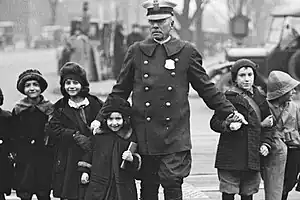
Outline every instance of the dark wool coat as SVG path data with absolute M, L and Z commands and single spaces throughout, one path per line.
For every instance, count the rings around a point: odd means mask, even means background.
M 80 177 L 80 173 L 77 168 L 78 161 L 80 160 L 85 153 L 83 149 L 74 141 L 73 135 L 76 131 L 80 131 L 80 133 L 88 137 L 92 136 L 92 134 L 88 127 L 95 118 L 97 114 L 102 106 L 103 102 L 94 96 L 91 95 L 87 96 L 90 104 L 86 107 L 84 109 L 88 126 L 85 126 L 84 131 L 81 131 L 80 124 L 82 125 L 84 121 L 78 121 L 78 110 L 71 108 L 68 104 L 68 98 L 63 98 L 59 100 L 55 103 L 55 109 L 53 117 L 50 121 L 47 130 L 49 132 L 50 138 L 55 140 L 55 159 L 53 175 L 53 195 L 56 197 L 70 199 L 78 199 L 78 192 Z
M 12 114 L 13 114 L 14 140 L 14 150 L 16 153 L 15 180 L 15 183 L 14 187 L 17 191 L 17 194 L 20 194 L 18 192 L 29 192 L 42 194 L 47 195 L 51 188 L 52 175 L 53 159 L 53 148 L 45 145 L 45 139 L 46 135 L 44 129 L 49 117 L 49 116 L 36 107 L 34 106 L 28 107 L 28 108 L 19 106 L 18 109 L 15 107 Z
M 157 43 L 152 38 L 136 43 L 130 47 L 124 60 L 124 64 L 117 82 L 112 91 L 111 96 L 117 95 L 125 99 L 127 99 L 132 91 L 132 106 L 133 110 L 132 121 L 133 130 L 137 133 L 137 139 L 139 146 L 139 152 L 143 155 L 160 155 L 189 150 L 191 149 L 190 126 L 190 110 L 188 98 L 189 88 L 189 83 L 198 92 L 199 96 L 203 98 L 208 107 L 226 115 L 230 114 L 234 108 L 226 99 L 222 93 L 218 92 L 213 83 L 210 82 L 208 76 L 202 66 L 202 57 L 194 47 L 189 43 L 173 38 L 168 42 L 162 45 Z M 167 59 L 171 59 L 175 67 L 168 68 L 164 66 Z
M 215 113 L 210 122 L 211 128 L 215 131 L 221 133 L 218 146 L 216 157 L 215 167 L 219 169 L 232 170 L 251 170 L 260 171 L 260 155 L 259 150 L 262 143 L 266 143 L 271 148 L 273 144 L 272 135 L 274 132 L 274 128 L 261 128 L 260 122 L 255 112 L 243 95 L 229 89 L 225 94 L 227 99 L 231 102 L 240 113 L 244 115 L 249 124 L 247 125 L 243 125 L 238 131 L 232 131 L 227 127 L 225 127 L 217 113 Z M 253 99 L 259 107 L 261 112 L 261 118 L 262 120 L 271 114 L 269 108 L 268 104 L 265 98 L 255 86 L 254 91 Z
M 13 178 L 13 165 L 12 161 L 10 161 L 8 157 L 10 152 L 12 151 L 12 142 L 11 144 L 12 138 L 12 130 L 11 117 L 11 113 L 7 111 L 5 111 L 0 108 L 0 138 L 1 142 L 0 147 L 0 193 L 6 193 L 8 196 L 11 192 L 11 190 Z
M 90 174 L 90 182 L 86 191 L 85 200 L 117 200 L 137 200 L 137 192 L 134 177 L 134 172 L 140 167 L 141 161 L 140 157 L 136 154 L 133 155 L 134 159 L 132 163 L 126 161 L 126 166 L 124 170 L 120 168 L 122 161 L 122 153 L 127 150 L 130 143 L 130 141 L 134 141 L 136 140 L 132 134 L 130 138 L 124 139 L 117 135 L 117 134 L 110 131 L 106 131 L 100 134 L 96 134 L 93 139 L 93 151 L 86 155 L 82 161 L 93 164 L 89 172 Z M 87 172 L 87 168 L 81 168 L 78 170 Z

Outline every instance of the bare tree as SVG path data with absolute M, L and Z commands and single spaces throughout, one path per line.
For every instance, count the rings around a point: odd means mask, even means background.
M 59 2 L 59 0 L 48 0 L 50 6 L 51 18 L 50 23 L 51 25 L 55 25 L 56 21 L 57 7 L 57 6 Z
M 190 11 L 190 6 L 191 0 L 184 0 L 184 6 L 181 14 L 175 11 L 175 16 L 178 21 L 180 24 L 180 30 L 176 30 L 181 38 L 185 40 L 192 41 L 192 33 L 190 29 L 191 25 L 195 22 L 196 28 L 196 36 L 197 34 L 196 45 L 197 47 L 200 52 L 203 52 L 204 44 L 204 35 L 202 29 L 202 18 L 204 9 L 206 4 L 211 0 L 195 0 L 197 7 L 196 5 L 196 10 L 191 17 L 189 17 Z

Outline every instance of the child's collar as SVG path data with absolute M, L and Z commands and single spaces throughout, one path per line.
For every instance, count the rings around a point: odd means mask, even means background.
M 89 105 L 89 101 L 88 98 L 85 97 L 83 101 L 77 103 L 70 99 L 68 101 L 68 105 L 73 108 L 77 109 L 88 106 Z
M 35 107 L 39 109 L 39 110 L 47 115 L 49 115 L 53 113 L 54 108 L 52 103 L 41 95 L 41 99 L 39 103 L 37 104 L 33 104 L 29 101 L 28 97 L 26 97 L 22 99 L 15 105 L 14 110 L 15 113 L 18 114 L 25 110 L 29 109 L 29 108 L 34 106 Z

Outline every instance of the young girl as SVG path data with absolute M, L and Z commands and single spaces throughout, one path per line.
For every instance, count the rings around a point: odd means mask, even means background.
M 275 133 L 277 138 L 284 141 L 287 146 L 287 156 L 286 153 L 286 146 L 284 152 L 282 153 L 278 150 L 275 152 L 278 159 L 274 159 L 267 167 L 270 171 L 274 169 L 273 175 L 269 175 L 270 182 L 273 182 L 273 184 L 280 183 L 281 187 L 274 188 L 273 193 L 274 197 L 269 199 L 279 199 L 282 193 L 282 200 L 286 200 L 290 191 L 291 191 L 296 184 L 300 166 L 300 138 L 299 134 L 300 120 L 300 112 L 298 104 L 293 101 L 292 98 L 295 93 L 295 89 L 300 83 L 289 75 L 281 71 L 273 71 L 269 74 L 267 88 L 267 98 L 270 104 L 270 108 L 275 119 L 276 125 L 276 131 Z M 278 167 L 283 165 L 279 171 Z M 279 139 L 277 143 L 279 145 Z
M 12 129 L 11 126 L 11 113 L 8 111 L 2 110 L 0 107 L 0 200 L 5 200 L 5 195 L 3 194 L 10 195 L 11 191 L 13 176 L 13 167 L 12 163 L 9 159 L 9 154 L 11 150 Z M 3 104 L 4 97 L 3 96 L 2 90 L 0 88 L 0 106 L 4 105 Z
M 108 98 L 103 107 L 100 114 L 102 119 L 101 122 L 101 133 L 96 134 L 93 139 L 92 151 L 85 155 L 82 162 L 79 163 L 79 171 L 83 172 L 81 178 L 82 183 L 89 183 L 84 200 L 94 200 L 98 199 L 109 200 L 128 200 L 126 199 L 137 200 L 137 192 L 133 175 L 135 171 L 139 170 L 141 163 L 141 157 L 136 153 L 128 150 L 129 146 L 136 140 L 131 128 L 130 119 L 131 108 L 129 103 L 125 100 L 118 98 Z M 122 161 L 125 160 L 125 166 L 121 168 Z
M 89 125 L 95 118 L 103 103 L 95 96 L 89 95 L 89 83 L 87 79 L 85 70 L 78 64 L 73 62 L 67 62 L 62 68 L 60 72 L 60 78 L 61 92 L 63 97 L 56 102 L 54 114 L 47 127 L 51 139 L 55 140 L 56 151 L 54 168 L 53 185 L 53 195 L 58 198 L 75 200 L 79 198 L 81 194 L 80 179 L 81 174 L 78 171 L 78 162 L 86 152 L 90 150 L 90 136 L 92 136 Z
M 14 151 L 16 152 L 15 181 L 15 188 L 17 196 L 24 200 L 28 200 L 32 198 L 33 194 L 35 194 L 39 200 L 50 200 L 50 195 L 53 159 L 53 153 L 51 148 L 46 145 L 44 127 L 53 111 L 53 104 L 44 98 L 42 94 L 47 89 L 47 83 L 40 72 L 35 69 L 29 69 L 20 74 L 17 83 L 17 88 L 19 92 L 26 96 L 15 105 L 12 113 L 13 117 L 14 139 Z

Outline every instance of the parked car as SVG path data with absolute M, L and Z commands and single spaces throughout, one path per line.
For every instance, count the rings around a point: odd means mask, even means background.
M 47 48 L 56 47 L 61 44 L 61 37 L 63 33 L 64 32 L 63 27 L 56 25 L 54 26 L 46 26 L 42 27 L 42 30 L 40 35 L 33 38 L 31 46 L 34 48 Z
M 223 91 L 231 85 L 230 68 L 233 62 L 241 58 L 246 58 L 251 60 L 258 64 L 258 78 L 255 84 L 261 86 L 265 91 L 266 87 L 266 81 L 269 73 L 273 70 L 280 70 L 288 73 L 293 77 L 300 81 L 300 35 L 299 37 L 300 29 L 300 4 L 294 4 L 290 6 L 282 6 L 275 8 L 271 14 L 272 20 L 267 38 L 264 45 L 257 47 L 236 47 L 227 49 L 225 53 L 225 63 L 219 64 L 208 70 L 212 81 L 215 82 L 218 88 Z

